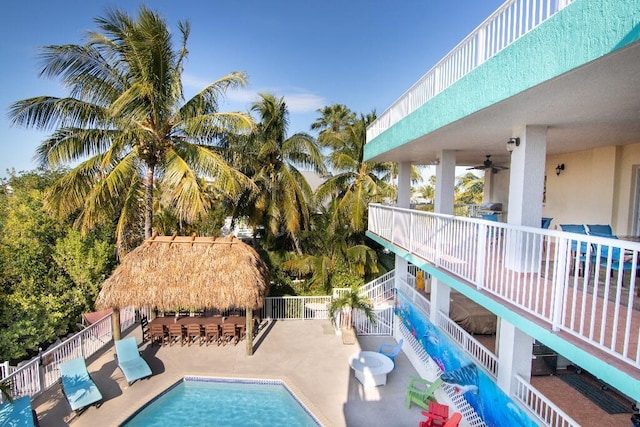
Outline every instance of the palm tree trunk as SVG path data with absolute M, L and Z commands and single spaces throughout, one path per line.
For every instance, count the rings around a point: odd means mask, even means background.
M 147 164 L 146 178 L 145 187 L 145 205 L 144 209 L 145 215 L 145 239 L 149 239 L 152 235 L 153 211 L 153 194 L 154 178 L 154 174 L 155 164 Z

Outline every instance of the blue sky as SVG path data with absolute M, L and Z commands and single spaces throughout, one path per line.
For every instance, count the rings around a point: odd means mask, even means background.
M 395 2 L 374 0 L 324 1 L 246 0 L 242 2 L 210 0 L 137 2 L 129 0 L 114 1 L 82 0 L 21 0 L 4 3 L 0 23 L 0 55 L 4 60 L 0 70 L 2 85 L 0 93 L 0 177 L 6 176 L 6 169 L 31 170 L 37 166 L 32 159 L 36 147 L 46 137 L 45 133 L 12 126 L 7 117 L 8 106 L 18 100 L 40 95 L 65 96 L 65 91 L 57 82 L 38 78 L 37 48 L 46 45 L 83 43 L 86 31 L 95 29 L 94 17 L 103 16 L 108 8 L 120 8 L 135 16 L 140 5 L 144 4 L 162 15 L 172 30 L 177 34 L 177 22 L 188 20 L 191 24 L 191 33 L 187 46 L 190 52 L 183 76 L 185 95 L 189 97 L 208 83 L 233 71 L 245 71 L 250 79 L 246 88 L 229 92 L 223 108 L 227 110 L 247 110 L 261 91 L 285 97 L 290 113 L 289 135 L 299 131 L 310 132 L 309 126 L 320 116 L 315 110 L 338 102 L 359 113 L 382 112 L 437 62 L 502 4 L 504 0 L 400 0 Z

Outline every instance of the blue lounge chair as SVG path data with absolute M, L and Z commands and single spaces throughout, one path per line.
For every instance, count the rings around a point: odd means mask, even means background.
M 134 337 L 130 337 L 116 341 L 115 340 L 115 345 L 117 357 L 117 364 L 122 371 L 129 385 L 130 384 L 139 379 L 151 376 L 152 372 L 148 364 L 140 355 L 136 341 Z
M 545 229 L 549 229 L 551 222 L 553 218 L 549 217 L 542 217 L 541 220 L 541 228 Z
M 633 269 L 633 261 L 629 259 L 625 256 L 624 252 L 621 252 L 621 248 L 615 247 L 611 247 L 611 269 L 617 271 L 629 271 Z M 600 266 L 606 268 L 608 267 L 609 259 L 608 261 L 610 247 L 607 245 L 602 245 L 600 255 Z M 593 235 L 601 237 L 605 237 L 611 239 L 617 239 L 619 238 L 615 235 L 604 233 L 590 233 Z M 597 253 L 595 249 L 592 257 L 594 262 L 597 262 Z M 636 270 L 640 270 L 640 263 L 636 262 Z
M 81 357 L 66 361 L 60 364 L 59 368 L 63 392 L 73 411 L 80 412 L 87 407 L 93 404 L 96 404 L 102 400 L 102 395 L 88 373 L 84 359 Z
M 390 344 L 381 344 L 377 352 L 383 354 L 388 357 L 392 360 L 395 367 L 395 358 L 401 350 L 403 343 L 403 338 L 398 343 L 394 345 Z
M 29 396 L 25 396 L 15 399 L 11 402 L 5 402 L 0 405 L 0 426 L 33 427 L 38 417 L 34 417 L 34 412 L 31 405 L 31 401 Z

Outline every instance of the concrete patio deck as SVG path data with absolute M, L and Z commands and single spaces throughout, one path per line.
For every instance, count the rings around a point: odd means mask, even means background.
M 395 343 L 392 337 L 359 337 L 355 345 L 344 345 L 327 320 L 306 320 L 302 321 L 275 321 L 264 328 L 254 342 L 255 355 L 248 357 L 245 352 L 245 342 L 223 346 L 194 346 L 152 347 L 145 343 L 139 347 L 143 356 L 150 364 L 153 374 L 149 379 L 140 380 L 128 386 L 114 359 L 114 347 L 109 347 L 102 354 L 87 361 L 89 371 L 104 397 L 101 407 L 90 407 L 80 416 L 70 417 L 70 408 L 58 386 L 53 387 L 34 400 L 33 404 L 42 426 L 65 426 L 80 427 L 117 426 L 149 400 L 186 375 L 283 379 L 325 426 L 415 426 L 424 418 L 419 407 L 405 408 L 405 393 L 410 375 L 418 375 L 404 354 L 400 353 L 396 359 L 396 368 L 389 374 L 386 386 L 365 389 L 356 379 L 348 364 L 349 356 L 361 350 L 376 351 L 381 343 Z M 127 335 L 141 341 L 140 328 L 137 324 Z M 200 424 L 194 420 L 194 426 Z

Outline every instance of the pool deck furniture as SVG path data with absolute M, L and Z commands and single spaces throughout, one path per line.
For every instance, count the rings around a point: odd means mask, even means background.
M 355 373 L 355 377 L 366 387 L 373 387 L 381 385 L 386 385 L 387 378 L 387 374 L 393 370 L 394 364 L 391 359 L 384 355 L 377 352 L 367 351 L 362 351 L 351 356 L 349 360 L 349 364 Z
M 421 414 L 427 417 L 427 418 L 419 424 L 419 427 L 443 427 L 447 421 L 449 412 L 449 406 L 432 401 L 429 404 L 427 411 L 422 410 Z
M 409 385 L 406 392 L 406 407 L 409 408 L 412 402 L 413 403 L 422 408 L 427 410 L 431 401 L 435 400 L 434 395 L 435 392 L 444 381 L 438 377 L 435 381 L 429 381 L 423 378 L 411 376 Z
M 33 427 L 35 424 L 34 412 L 31 405 L 31 401 L 29 396 L 25 396 L 13 400 L 13 402 L 5 402 L 0 404 L 0 426 L 25 427 Z
M 403 339 L 400 339 L 395 345 L 391 344 L 381 344 L 378 350 L 378 353 L 383 354 L 391 359 L 395 367 L 395 357 L 398 355 L 402 348 L 403 343 Z
M 130 337 L 115 341 L 115 345 L 117 357 L 117 363 L 129 384 L 139 379 L 148 377 L 152 375 L 152 371 L 147 363 L 140 355 L 135 337 Z
M 99 403 L 102 399 L 102 395 L 94 382 L 88 372 L 84 358 L 78 357 L 61 363 L 59 367 L 60 373 L 60 378 L 63 392 L 72 410 L 79 414 L 88 406 Z

